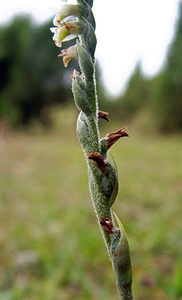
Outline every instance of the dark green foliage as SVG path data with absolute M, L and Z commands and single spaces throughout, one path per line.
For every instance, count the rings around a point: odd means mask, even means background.
M 166 133 L 167 132 L 182 131 L 182 62 L 181 58 L 182 50 L 182 2 L 179 6 L 179 14 L 178 21 L 176 25 L 176 33 L 172 43 L 169 49 L 167 57 L 167 62 L 164 70 L 161 74 L 158 86 L 158 91 L 157 98 L 155 104 L 155 112 L 158 118 L 158 122 L 160 130 Z
M 77 65 L 76 61 L 72 61 L 65 70 L 61 59 L 56 56 L 61 52 L 54 44 L 52 40 L 52 34 L 49 29 L 52 25 L 52 21 L 41 25 L 37 25 L 27 16 L 18 16 L 9 24 L 0 28 L 0 119 L 4 119 L 9 121 L 13 125 L 29 124 L 32 120 L 36 119 L 48 125 L 50 120 L 48 113 L 51 106 L 59 104 L 61 105 L 67 103 L 72 97 L 71 88 L 71 75 L 73 70 Z M 65 48 L 72 44 L 68 42 L 64 44 Z
M 44 109 L 56 103 L 62 104 L 67 101 L 71 97 L 70 86 L 70 79 L 71 69 L 65 71 L 62 64 L 62 60 L 57 57 L 59 51 L 54 45 L 52 41 L 52 36 L 49 30 L 51 23 L 47 23 L 40 26 L 35 26 L 29 17 L 17 17 L 9 24 L 0 29 L 0 118 L 7 119 L 14 125 L 25 124 L 29 123 L 33 118 L 38 118 L 44 122 L 49 121 Z
M 140 63 L 138 63 L 135 68 L 133 73 L 128 83 L 127 88 L 125 93 L 120 99 L 120 108 L 119 112 L 121 116 L 122 117 L 126 119 L 126 118 L 130 118 L 134 116 L 148 101 L 148 92 L 149 94 L 148 87 L 148 83 L 147 81 L 142 74 L 141 69 Z
M 146 79 L 142 73 L 140 63 L 138 63 L 135 68 L 131 76 L 127 85 L 125 93 L 121 95 L 114 99 L 109 98 L 107 95 L 102 95 L 103 91 L 99 90 L 101 106 L 105 107 L 106 110 L 110 112 L 110 116 L 120 120 L 120 122 L 127 122 L 135 117 L 144 108 L 148 107 L 150 101 L 151 95 L 150 96 L 151 90 L 151 84 L 149 79 Z

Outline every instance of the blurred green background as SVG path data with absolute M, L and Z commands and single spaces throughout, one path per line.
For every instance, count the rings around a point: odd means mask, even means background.
M 111 267 L 96 221 L 89 195 L 85 161 L 75 133 L 76 118 L 78 113 L 74 106 L 70 89 L 71 83 L 70 75 L 73 69 L 78 67 L 75 61 L 65 70 L 60 59 L 56 58 L 59 51 L 53 43 L 49 29 L 51 22 L 36 26 L 28 16 L 16 17 L 11 23 L 0 27 L 0 204 L 0 299 L 6 300 L 33 299 L 57 300 L 80 299 L 118 299 Z M 97 80 L 100 108 L 110 112 L 110 123 L 100 123 L 102 136 L 127 124 L 129 128 L 130 138 L 121 140 L 111 151 L 117 165 L 120 183 L 120 191 L 114 208 L 126 229 L 130 242 L 133 267 L 134 295 L 137 300 L 167 300 L 182 299 L 182 236 L 181 232 L 182 198 L 182 169 L 181 164 L 182 134 L 182 5 L 180 5 L 176 33 L 167 53 L 166 64 L 159 74 L 151 79 L 145 78 L 138 63 L 129 81 L 125 93 L 114 99 L 106 95 L 100 77 L 99 63 L 97 67 Z

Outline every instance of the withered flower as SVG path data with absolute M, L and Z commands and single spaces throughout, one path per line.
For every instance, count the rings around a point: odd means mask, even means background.
M 119 139 L 122 137 L 127 137 L 130 135 L 127 132 L 127 128 L 126 126 L 119 129 L 119 130 L 113 133 L 108 134 L 107 139 L 107 145 L 108 149 Z
M 113 224 L 111 220 L 107 218 L 105 218 L 101 216 L 100 219 L 100 223 L 103 228 L 110 234 L 113 234 Z
M 105 119 L 103 120 L 109 121 L 108 115 L 110 114 L 107 112 L 106 112 L 99 110 L 98 114 L 98 118 L 101 119 Z
M 106 168 L 106 164 L 103 158 L 98 152 L 93 152 L 95 153 L 89 153 L 88 155 L 88 159 L 92 160 L 95 166 L 103 173 L 104 173 Z

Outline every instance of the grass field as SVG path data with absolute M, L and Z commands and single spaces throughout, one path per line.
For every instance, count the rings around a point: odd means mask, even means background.
M 83 155 L 75 134 L 75 124 L 76 116 L 75 111 L 62 110 L 59 115 L 59 122 L 54 130 L 45 132 L 37 131 L 16 133 L 1 131 L 0 140 L 0 300 L 44 300 L 97 299 L 113 300 L 118 299 L 112 271 L 98 227 L 90 199 L 88 190 L 86 166 Z M 122 221 L 129 237 L 133 267 L 133 287 L 136 300 L 167 300 L 182 299 L 182 164 L 182 136 L 161 137 L 157 136 L 141 136 L 133 127 L 129 129 L 131 137 L 120 140 L 111 150 L 118 169 L 120 185 L 120 191 L 114 209 Z M 101 131 L 105 133 L 113 129 L 113 125 L 106 123 Z M 115 129 L 125 124 L 116 124 Z

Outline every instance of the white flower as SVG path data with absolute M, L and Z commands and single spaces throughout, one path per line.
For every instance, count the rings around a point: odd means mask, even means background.
M 67 41 L 74 38 L 80 34 L 81 34 L 81 28 L 78 21 L 74 21 L 76 22 L 62 22 L 61 26 L 55 27 L 50 28 L 51 32 L 55 33 L 54 34 L 53 39 L 57 47 L 62 47 L 62 42 Z
M 62 57 L 63 57 L 63 63 L 65 67 L 67 67 L 69 62 L 70 62 L 71 59 L 76 58 L 77 58 L 77 46 L 75 45 L 73 46 L 68 47 L 70 48 L 64 49 L 62 50 L 60 55 L 57 56 Z
M 78 18 L 80 18 L 82 15 L 82 10 L 80 6 L 81 5 L 69 4 L 64 4 L 57 10 L 56 15 L 53 20 L 54 27 L 55 26 L 59 26 L 64 19 L 69 16 L 74 16 Z

